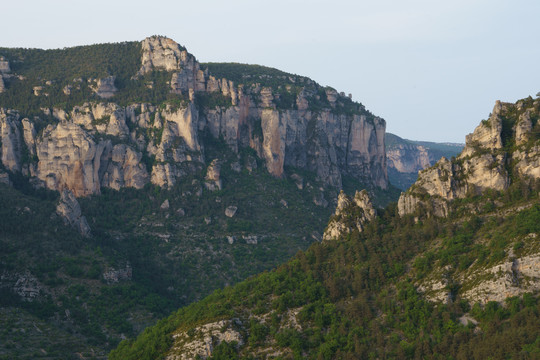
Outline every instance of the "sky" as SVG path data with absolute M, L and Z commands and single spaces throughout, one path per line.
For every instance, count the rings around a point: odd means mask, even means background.
M 488 117 L 496 100 L 511 102 L 540 93 L 540 0 L 368 0 L 279 0 L 269 1 L 245 0 L 154 1 L 74 0 L 20 0 L 3 3 L 0 27 L 0 47 L 58 48 L 99 43 L 141 40 L 150 35 L 164 35 L 183 45 L 201 62 L 235 62 L 264 65 L 311 78 L 321 84 L 350 94 L 369 110 L 387 121 L 387 131 L 408 139 L 443 142 L 464 142 L 465 135 L 473 131 L 480 121 Z

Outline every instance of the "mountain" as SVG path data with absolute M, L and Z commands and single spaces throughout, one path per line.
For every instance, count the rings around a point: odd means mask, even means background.
M 467 144 L 462 153 L 451 161 L 444 159 L 421 173 L 419 179 L 400 199 L 400 203 L 375 212 L 366 192 L 357 192 L 353 198 L 341 192 L 335 213 L 330 219 L 323 243 L 316 243 L 276 269 L 215 292 L 203 300 L 181 309 L 144 331 L 137 339 L 124 341 L 110 355 L 110 359 L 251 359 L 260 358 L 357 359 L 374 358 L 535 359 L 540 353 L 540 249 L 538 239 L 540 231 L 540 179 L 538 159 L 540 147 L 539 100 L 528 98 L 513 104 L 498 103 L 492 116 L 467 137 Z M 428 192 L 442 184 L 446 184 L 453 197 Z M 492 179 L 487 184 L 478 179 Z M 461 196 L 464 187 L 468 194 Z
M 440 143 L 421 141 L 416 141 L 404 139 L 396 135 L 386 132 L 385 141 L 389 182 L 403 190 L 407 190 L 416 180 L 418 176 L 418 172 L 432 165 L 442 157 L 450 158 L 459 154 L 463 148 L 463 144 L 449 143 Z
M 202 65 L 178 43 L 163 37 L 151 37 L 141 42 L 95 45 L 53 50 L 0 48 L 0 204 L 0 323 L 5 324 L 0 343 L 0 358 L 102 358 L 123 339 L 137 336 L 143 329 L 178 308 L 204 298 L 214 290 L 228 286 L 281 264 L 322 237 L 325 225 L 340 189 L 352 195 L 356 189 L 367 189 L 377 207 L 398 199 L 399 191 L 387 183 L 384 144 L 385 121 L 330 87 L 323 87 L 307 78 L 256 65 L 210 63 Z
M 77 196 L 97 195 L 104 186 L 115 189 L 126 187 L 141 188 L 148 183 L 170 188 L 184 177 L 206 167 L 213 160 L 206 157 L 204 133 L 211 139 L 222 139 L 235 153 L 244 148 L 253 149 L 273 177 L 283 177 L 287 166 L 313 171 L 324 184 L 341 189 L 343 176 L 351 176 L 373 186 L 387 188 L 386 159 L 384 149 L 385 121 L 373 115 L 362 106 L 331 88 L 325 88 L 306 78 L 262 67 L 236 64 L 201 64 L 181 46 L 168 38 L 153 36 L 140 43 L 110 44 L 54 50 L 0 49 L 5 89 L 0 97 L 2 137 L 2 163 L 8 170 L 19 171 L 32 178 L 36 185 L 55 190 L 69 189 Z M 222 77 L 228 74 L 236 81 Z

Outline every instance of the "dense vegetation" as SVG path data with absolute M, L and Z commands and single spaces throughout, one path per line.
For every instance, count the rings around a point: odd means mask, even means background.
M 293 85 L 299 83 L 313 82 L 311 80 L 305 77 L 287 73 L 277 69 L 259 65 L 254 65 L 235 63 L 203 63 L 200 67 L 208 69 L 209 73 L 218 79 L 225 78 L 232 81 L 236 84 L 250 85 L 259 83 L 261 86 L 276 87 L 288 84 L 289 85 Z
M 421 278 L 432 264 L 449 265 L 451 269 L 462 270 L 472 264 L 466 259 L 477 255 L 479 240 L 486 234 L 492 234 L 493 240 L 484 251 L 487 264 L 499 261 L 500 251 L 510 247 L 526 249 L 535 244 L 534 240 L 524 240 L 523 233 L 540 233 L 540 207 L 538 203 L 538 184 L 525 183 L 498 196 L 509 200 L 497 206 L 499 213 L 490 210 L 469 219 L 462 215 L 443 221 L 431 217 L 415 223 L 413 217 L 397 217 L 395 205 L 390 205 L 361 233 L 354 231 L 338 241 L 315 244 L 278 269 L 215 292 L 201 302 L 185 307 L 146 331 L 136 340 L 125 341 L 109 355 L 111 359 L 159 359 L 170 351 L 173 333 L 185 332 L 198 325 L 222 319 L 238 318 L 243 322 L 244 346 L 221 345 L 212 358 L 218 359 L 257 358 L 269 348 L 280 358 L 347 359 L 389 358 L 476 359 L 534 359 L 540 354 L 540 302 L 535 293 L 509 298 L 504 303 L 470 304 L 462 298 L 459 286 L 450 282 L 447 289 L 452 296 L 447 303 L 430 303 L 415 289 L 415 281 Z M 287 324 L 291 309 L 298 311 L 299 328 Z M 520 203 L 533 206 L 512 215 L 504 214 Z M 480 199 L 472 199 L 468 205 L 481 203 Z

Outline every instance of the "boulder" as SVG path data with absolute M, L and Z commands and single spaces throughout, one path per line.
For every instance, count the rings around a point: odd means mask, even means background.
M 238 208 L 235 206 L 228 206 L 225 210 L 225 215 L 230 218 L 234 217 L 236 213 Z
M 161 210 L 168 210 L 170 206 L 169 201 L 167 198 L 165 201 L 164 200 L 160 207 Z

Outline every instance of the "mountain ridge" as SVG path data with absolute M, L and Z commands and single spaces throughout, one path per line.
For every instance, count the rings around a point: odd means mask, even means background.
M 44 79 L 19 64 L 2 76 L 10 81 L 0 98 L 0 105 L 17 107 L 17 95 L 27 104 L 20 114 L 12 110 L 3 110 L 3 143 L 13 144 L 3 147 L 4 164 L 9 170 L 22 171 L 21 148 L 26 147 L 30 153 L 24 172 L 44 186 L 58 190 L 68 187 L 78 196 L 98 192 L 102 179 L 88 177 L 92 172 L 100 177 L 107 171 L 98 168 L 111 158 L 114 144 L 94 138 L 98 135 L 115 137 L 114 141 L 127 144 L 136 156 L 129 156 L 131 163 L 119 163 L 120 167 L 140 167 L 139 177 L 161 186 L 171 186 L 186 173 L 205 165 L 204 147 L 199 138 L 198 132 L 208 131 L 216 138 L 222 136 L 234 152 L 240 147 L 252 147 L 265 162 L 268 172 L 281 178 L 285 166 L 301 167 L 316 172 L 319 178 L 329 185 L 340 188 L 342 175 L 349 174 L 375 186 L 386 188 L 387 180 L 384 141 L 385 122 L 331 88 L 324 88 L 304 77 L 282 79 L 281 75 L 267 87 L 260 84 L 270 80 L 265 73 L 249 84 L 236 84 L 224 78 L 216 78 L 208 73 L 208 66 L 204 71 L 193 55 L 172 40 L 164 37 L 150 37 L 139 43 L 96 46 L 96 60 L 116 50 L 121 60 L 123 53 L 131 54 L 141 51 L 139 70 L 131 72 L 137 65 L 133 62 L 117 71 L 123 60 L 105 68 L 101 65 L 87 70 L 82 65 L 71 73 L 74 79 Z M 34 152 L 42 141 L 40 130 L 32 131 L 31 127 L 53 126 L 46 133 L 54 139 L 55 122 L 73 122 L 72 130 L 62 132 L 79 138 L 86 133 L 91 137 L 76 146 L 80 148 L 97 148 L 79 156 L 94 156 L 92 165 L 87 159 L 82 171 L 87 177 L 74 176 L 74 162 L 81 161 L 80 157 L 55 164 L 46 154 L 54 157 L 55 143 L 62 143 L 61 136 L 49 146 L 48 152 Z M 26 114 L 40 117 L 26 120 L 30 124 L 23 142 L 19 134 L 23 129 L 15 129 Z M 1 53 L 17 57 L 23 65 L 26 58 L 15 50 L 2 49 Z M 61 50 L 78 56 L 93 49 L 83 47 Z M 60 179 L 48 179 L 47 175 L 59 172 L 59 167 L 68 169 Z M 73 189 L 70 180 L 89 184 L 88 189 Z M 142 99 L 148 96 L 154 97 L 153 103 L 130 101 L 138 96 Z M 146 170 L 140 166 L 142 158 L 151 159 Z M 33 156 L 37 156 L 38 164 L 49 164 L 45 169 L 37 168 Z M 83 103 L 84 96 L 95 99 L 93 103 Z M 19 95 L 31 88 L 35 95 Z M 55 77 L 54 69 L 48 76 Z M 120 72 L 111 76 L 111 70 Z M 283 79 L 291 83 L 284 86 Z M 20 69 L 24 74 L 15 75 Z M 220 63 L 219 67 L 231 67 Z M 89 74 L 103 77 L 93 78 Z M 121 105 L 114 102 L 117 97 Z

